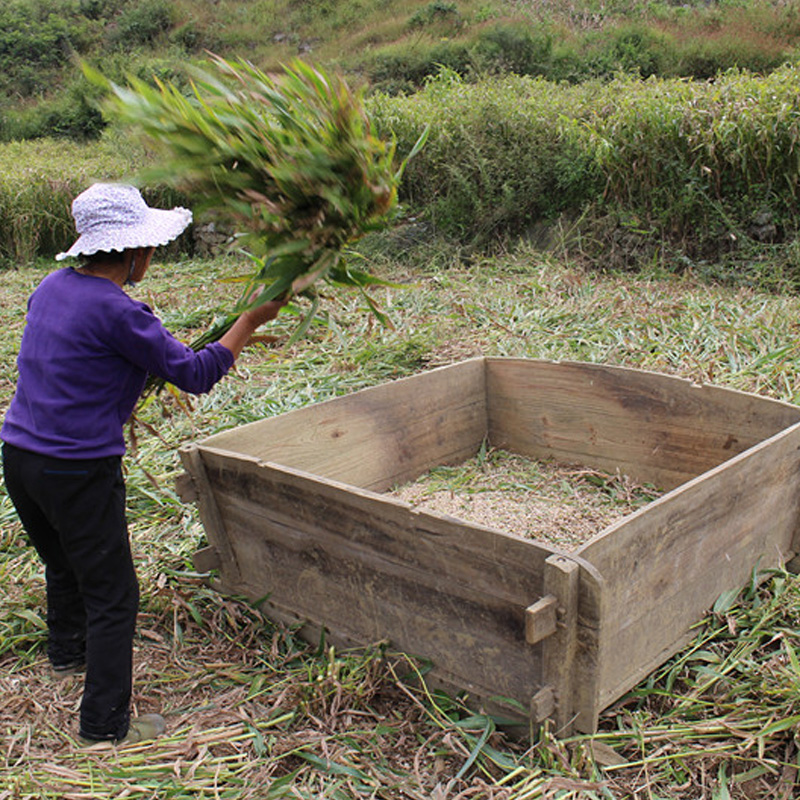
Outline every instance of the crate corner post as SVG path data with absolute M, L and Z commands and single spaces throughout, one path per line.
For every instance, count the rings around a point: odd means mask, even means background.
M 569 735 L 573 730 L 577 714 L 576 689 L 576 668 L 579 642 L 578 624 L 581 570 L 580 563 L 567 555 L 553 554 L 545 560 L 543 597 L 526 610 L 526 641 L 532 645 L 542 643 L 542 665 L 541 686 L 531 699 L 531 714 L 533 723 L 540 723 L 550 717 L 560 735 Z
M 194 560 L 198 569 L 205 571 L 212 569 L 220 570 L 217 588 L 222 589 L 227 586 L 236 586 L 241 574 L 235 551 L 226 530 L 224 519 L 217 505 L 211 482 L 202 455 L 200 446 L 190 443 L 180 448 L 179 454 L 188 478 L 181 476 L 179 480 L 186 494 L 187 501 L 196 502 L 201 520 L 208 539 L 208 546 L 200 549 L 195 553 Z M 188 484 L 193 488 L 187 489 Z

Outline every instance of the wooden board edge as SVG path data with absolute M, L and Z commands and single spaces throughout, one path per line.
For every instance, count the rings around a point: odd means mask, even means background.
M 351 392 L 314 403 L 307 404 L 296 409 L 291 409 L 273 417 L 265 417 L 206 437 L 197 442 L 199 446 L 226 450 L 225 442 L 235 434 L 236 439 L 244 432 L 262 427 L 269 424 L 271 420 L 289 415 L 299 411 L 307 411 L 313 409 L 323 416 L 328 408 L 357 394 L 367 396 L 389 390 L 393 386 L 400 384 L 407 385 L 415 381 L 424 380 L 429 377 L 446 372 L 467 371 L 475 368 L 479 364 L 483 369 L 483 381 L 485 387 L 485 357 L 477 356 L 472 358 L 422 371 L 417 373 L 372 385 Z
M 527 363 L 579 369 L 589 372 L 626 374 L 626 373 L 652 377 L 660 381 L 667 381 L 690 388 L 739 396 L 764 405 L 776 408 L 782 408 L 788 412 L 794 412 L 800 421 L 800 408 L 795 404 L 747 391 L 713 383 L 700 381 L 678 375 L 640 368 L 611 364 L 577 361 L 565 359 L 541 359 L 521 357 L 483 356 L 488 374 L 494 364 L 523 364 Z
M 241 574 L 234 549 L 230 543 L 222 516 L 217 506 L 212 488 L 203 461 L 201 448 L 196 444 L 189 444 L 179 448 L 179 455 L 196 491 L 198 511 L 210 545 L 216 553 L 219 560 L 219 567 L 225 582 L 234 583 Z

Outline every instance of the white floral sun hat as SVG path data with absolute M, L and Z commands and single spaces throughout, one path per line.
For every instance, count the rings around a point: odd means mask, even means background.
M 79 238 L 67 251 L 56 255 L 56 260 L 99 252 L 121 251 L 141 247 L 153 247 L 165 244 L 177 238 L 192 221 L 192 213 L 188 209 L 177 207 L 170 210 L 149 208 L 136 187 L 122 184 L 96 183 L 76 197 L 72 204 L 72 212 Z

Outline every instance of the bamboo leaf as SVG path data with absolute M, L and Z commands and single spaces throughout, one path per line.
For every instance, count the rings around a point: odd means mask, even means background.
M 290 346 L 294 344 L 300 339 L 304 337 L 317 313 L 319 305 L 319 298 L 315 296 L 311 307 L 298 327 L 294 331 L 287 342 L 287 346 Z
M 768 737 L 773 735 L 773 734 L 797 728 L 800 724 L 800 715 L 795 715 L 777 721 L 768 725 L 761 729 L 759 735 L 763 737 Z
M 475 743 L 468 757 L 458 772 L 455 777 L 456 781 L 460 780 L 468 771 L 476 760 L 480 755 L 489 737 L 495 728 L 491 720 L 487 718 L 485 720 L 485 726 L 480 736 Z M 455 724 L 460 727 L 459 723 Z
M 732 608 L 741 592 L 741 588 L 734 588 L 721 593 L 714 604 L 713 609 L 714 613 L 720 614 L 724 613 Z

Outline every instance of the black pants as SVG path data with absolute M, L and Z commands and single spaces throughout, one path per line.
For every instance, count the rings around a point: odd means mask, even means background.
M 128 731 L 132 682 L 132 650 L 139 596 L 138 584 L 132 560 L 125 513 L 125 489 L 119 457 L 69 460 L 49 458 L 5 444 L 2 449 L 5 484 L 28 536 L 45 565 L 47 592 L 48 656 L 55 667 L 86 661 L 86 674 L 80 721 L 80 735 L 91 740 L 121 739 Z

